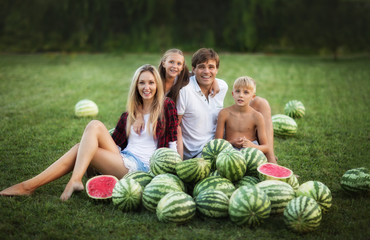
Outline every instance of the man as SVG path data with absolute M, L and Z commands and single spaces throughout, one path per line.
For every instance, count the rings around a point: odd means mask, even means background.
M 177 105 L 177 109 L 181 125 L 183 144 L 183 153 L 184 159 L 199 157 L 205 144 L 214 138 L 217 122 L 217 117 L 219 112 L 223 107 L 224 99 L 228 89 L 228 87 L 225 81 L 216 78 L 219 66 L 219 55 L 212 49 L 201 48 L 192 56 L 192 71 L 194 76 L 190 77 L 189 84 L 181 89 Z M 215 96 L 211 97 L 212 91 L 212 84 L 217 81 L 220 91 Z

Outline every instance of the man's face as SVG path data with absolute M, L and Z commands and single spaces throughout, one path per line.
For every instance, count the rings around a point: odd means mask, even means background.
M 206 62 L 202 62 L 204 63 L 197 64 L 195 68 L 193 68 L 193 72 L 200 87 L 210 87 L 214 81 L 216 77 L 218 70 L 216 66 L 216 61 L 214 60 L 209 60 Z

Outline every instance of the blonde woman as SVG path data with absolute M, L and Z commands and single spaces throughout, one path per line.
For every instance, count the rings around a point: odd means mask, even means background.
M 0 195 L 6 196 L 23 195 L 30 195 L 39 187 L 51 182 L 72 171 L 72 175 L 63 192 L 60 198 L 64 201 L 68 200 L 75 191 L 80 191 L 84 189 L 82 181 L 84 174 L 89 166 L 93 167 L 101 173 L 113 175 L 120 179 L 128 172 L 138 170 L 149 171 L 149 158 L 157 148 L 164 147 L 168 147 L 176 150 L 178 119 L 175 104 L 170 98 L 164 98 L 163 84 L 156 68 L 150 65 L 142 65 L 135 73 L 133 77 L 127 102 L 127 112 L 122 114 L 111 137 L 107 129 L 102 122 L 95 120 L 91 121 L 86 127 L 80 142 L 73 147 L 59 159 L 38 175 L 30 179 L 10 187 L 0 192 Z M 137 111 L 140 107 L 145 122 L 143 132 L 139 135 L 133 131 L 132 126 L 136 118 Z

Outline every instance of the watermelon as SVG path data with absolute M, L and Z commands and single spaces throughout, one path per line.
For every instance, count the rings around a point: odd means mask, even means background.
M 163 173 L 165 174 L 160 174 L 154 177 L 150 183 L 161 183 L 161 182 L 165 183 L 169 183 L 177 186 L 181 191 L 185 191 L 186 189 L 184 182 L 177 176 L 173 174 L 167 173 Z
M 195 186 L 193 192 L 193 197 L 197 197 L 198 194 L 204 190 L 213 189 L 219 190 L 223 192 L 224 192 L 229 198 L 235 189 L 235 187 L 231 181 L 223 177 L 219 176 L 210 176 L 198 182 Z
M 340 180 L 340 184 L 342 188 L 346 193 L 353 194 L 369 193 L 370 189 L 370 176 L 369 171 L 368 169 L 364 167 L 359 167 L 361 168 L 356 168 L 348 170 L 344 173 Z
M 176 170 L 175 168 L 176 164 L 182 161 L 181 157 L 175 150 L 168 148 L 158 148 L 153 154 L 150 159 L 150 169 L 153 174 L 156 175 L 164 173 L 172 173 L 176 174 Z
M 92 101 L 87 99 L 83 99 L 83 100 L 78 101 L 75 106 L 75 115 L 78 117 L 93 117 L 97 115 L 98 113 L 98 107 L 95 102 Z
M 142 171 L 133 171 L 135 172 L 131 172 L 125 175 L 124 178 L 129 179 L 133 179 L 137 181 L 143 188 L 148 184 L 150 183 L 153 178 L 149 173 Z
M 234 149 L 235 148 L 226 148 L 219 153 L 216 160 L 216 164 L 217 170 L 221 176 L 222 176 L 228 179 L 233 182 L 236 181 L 240 180 L 244 175 L 246 171 L 246 163 L 244 159 L 244 157 L 239 151 Z
M 320 224 L 322 217 L 322 213 L 319 204 L 313 199 L 309 197 L 305 196 L 299 196 L 299 197 L 292 199 L 287 205 L 284 211 L 283 217 L 285 225 L 294 232 L 303 233 L 309 232 L 314 230 L 318 228 Z
M 296 195 L 294 189 L 288 184 L 284 182 L 276 180 L 266 180 L 254 185 L 261 189 L 266 193 L 269 198 L 271 202 L 271 214 L 279 214 L 283 213 L 285 208 L 289 201 L 296 197 Z
M 211 161 L 211 166 L 212 170 L 215 170 L 216 168 L 216 160 L 219 153 L 223 150 L 227 148 L 233 148 L 231 144 L 231 143 L 224 139 L 214 139 L 210 141 L 203 147 L 202 153 L 202 157 L 203 159 Z
M 240 150 L 240 151 L 243 155 L 246 162 L 246 165 L 247 169 L 245 175 L 249 176 L 253 176 L 258 177 L 258 173 L 257 169 L 261 164 L 269 162 L 263 152 L 256 148 L 251 148 L 247 147 Z
M 156 178 L 152 178 L 154 179 L 147 185 L 146 186 L 143 191 L 142 200 L 143 206 L 148 210 L 152 212 L 155 212 L 159 201 L 168 193 L 173 192 L 180 192 L 184 190 L 177 184 L 173 184 L 175 183 L 172 181 L 153 181 Z
M 299 187 L 299 182 L 296 175 L 294 174 L 292 174 L 292 176 L 290 178 L 286 179 L 286 182 L 293 187 L 294 190 L 297 191 Z
M 302 102 L 297 100 L 292 100 L 285 104 L 284 111 L 285 115 L 286 115 L 293 118 L 302 118 L 305 114 L 305 108 Z
M 93 199 L 98 200 L 111 200 L 112 196 L 113 189 L 118 181 L 118 180 L 115 176 L 109 175 L 99 175 L 89 179 L 86 183 L 86 187 L 85 188 L 88 196 Z
M 177 164 L 175 168 L 177 174 L 180 178 L 182 180 L 186 183 L 190 183 L 194 184 L 203 179 L 209 176 L 211 168 L 211 162 L 202 158 L 192 158 L 194 159 L 189 159 L 181 162 Z
M 307 196 L 313 198 L 319 204 L 323 214 L 327 212 L 331 206 L 332 204 L 332 195 L 330 190 L 326 185 L 321 182 L 317 181 L 308 181 L 299 186 L 298 190 L 296 192 L 298 197 L 299 196 Z
M 236 188 L 238 188 L 242 186 L 250 185 L 254 185 L 260 182 L 260 179 L 253 176 L 244 176 L 244 177 L 235 183 L 234 184 Z
M 196 205 L 197 210 L 204 216 L 212 218 L 221 218 L 226 217 L 228 216 L 229 200 L 228 196 L 224 193 L 221 191 L 213 189 L 211 189 L 200 192 L 195 199 Z
M 219 172 L 216 170 L 212 172 L 211 172 L 209 176 L 220 176 Z
M 109 134 L 112 135 L 115 130 L 115 128 L 112 128 L 108 130 Z
M 230 198 L 229 207 L 229 214 L 231 221 L 239 225 L 247 224 L 250 227 L 256 227 L 260 225 L 265 219 L 269 218 L 271 209 L 271 203 L 268 197 L 264 191 L 257 187 L 253 185 L 249 185 L 247 186 L 243 186 L 239 188 L 234 192 Z
M 263 163 L 265 164 L 261 164 L 257 169 L 257 170 L 259 173 L 259 177 L 262 181 L 267 180 L 281 180 L 285 182 L 287 182 L 289 178 L 293 175 L 293 172 L 289 169 L 285 167 L 281 166 L 277 164 L 271 163 Z
M 272 121 L 274 134 L 278 136 L 291 136 L 296 134 L 297 132 L 298 127 L 297 124 L 294 119 L 286 115 L 281 114 L 277 114 L 277 115 L 272 116 Z
M 136 180 L 132 179 L 122 178 L 122 179 L 118 181 L 113 189 L 112 197 L 112 201 L 114 205 L 124 212 L 131 211 L 138 209 L 141 203 L 143 188 Z
M 182 223 L 186 222 L 190 220 L 195 216 L 196 210 L 196 204 L 191 196 L 183 192 L 172 192 L 165 195 L 158 203 L 156 210 L 156 214 L 159 221 L 165 222 Z

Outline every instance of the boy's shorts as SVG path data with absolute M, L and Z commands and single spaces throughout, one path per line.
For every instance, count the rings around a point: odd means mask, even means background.
M 148 172 L 149 170 L 149 166 L 145 164 L 138 158 L 133 154 L 130 152 L 125 150 L 120 153 L 122 157 L 123 163 L 128 170 L 128 173 L 136 171 L 141 171 Z

